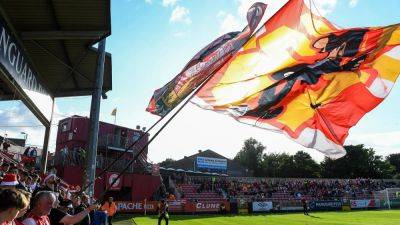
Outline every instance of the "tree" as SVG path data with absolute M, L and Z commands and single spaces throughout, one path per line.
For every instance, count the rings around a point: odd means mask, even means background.
M 285 153 L 280 154 L 278 153 L 264 154 L 262 160 L 261 164 L 263 176 L 270 177 L 280 177 L 301 178 L 316 177 L 320 177 L 321 170 L 319 164 L 313 160 L 311 156 L 307 153 L 303 151 L 299 151 L 294 155 L 289 155 Z
M 313 160 L 311 156 L 307 153 L 303 151 L 298 151 L 293 157 L 294 169 L 293 173 L 295 178 L 296 177 L 301 178 L 305 178 L 309 177 L 312 178 L 316 178 L 321 176 L 321 170 L 319 164 Z
M 270 177 L 282 177 L 281 166 L 283 163 L 283 154 L 273 153 L 269 154 L 263 154 L 262 162 L 261 165 L 263 176 Z
M 265 175 L 271 177 L 305 178 L 312 177 L 320 177 L 320 167 L 317 162 L 315 162 L 309 154 L 303 151 L 299 151 L 294 155 L 289 155 L 285 153 L 281 154 L 264 154 L 263 159 L 262 165 L 263 169 Z
M 344 157 L 334 160 L 327 158 L 321 163 L 322 171 L 322 176 L 328 178 L 355 178 L 359 177 L 370 178 L 390 178 L 393 176 L 394 168 L 388 163 L 384 161 L 381 156 L 375 155 L 375 151 L 371 148 L 364 148 L 364 145 L 350 145 L 345 147 L 346 153 L 347 153 Z
M 387 161 L 392 165 L 395 167 L 396 171 L 396 173 L 400 173 L 400 153 L 396 153 L 398 154 L 392 154 L 387 157 Z
M 294 159 L 292 155 L 288 155 L 287 153 L 282 153 L 284 154 L 280 154 L 279 159 L 278 173 L 278 177 L 282 177 L 287 178 L 295 177 L 295 175 L 294 170 L 295 172 L 294 163 Z
M 245 140 L 244 144 L 242 148 L 237 154 L 234 159 L 237 162 L 250 171 L 253 175 L 254 176 L 262 176 L 261 161 L 262 163 L 262 155 L 265 148 L 262 144 L 253 138 L 248 138 L 250 139 Z
M 159 163 L 159 166 L 166 168 L 171 167 L 172 167 L 172 166 L 176 161 L 176 160 L 169 158 L 167 158 L 167 159 Z

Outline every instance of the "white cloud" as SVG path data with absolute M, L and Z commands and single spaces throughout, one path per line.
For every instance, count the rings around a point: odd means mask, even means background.
M 312 6 L 311 7 L 311 11 L 315 14 L 319 15 L 324 16 L 332 12 L 336 6 L 337 4 L 337 0 L 321 0 L 315 1 L 315 0 L 311 2 Z M 309 5 L 310 1 L 305 1 L 305 5 Z
M 162 4 L 164 7 L 168 7 L 171 6 L 171 7 L 175 5 L 177 5 L 175 4 L 179 1 L 177 0 L 163 0 L 162 3 Z
M 45 128 L 23 103 L 19 101 L 13 101 L 11 102 L 0 102 L 0 108 L 3 108 L 0 111 L 0 135 L 4 136 L 6 133 L 9 138 L 24 138 L 21 132 L 28 134 L 26 143 L 29 145 L 37 146 L 41 149 L 43 146 Z M 58 127 L 57 126 L 59 121 L 67 117 L 74 115 L 86 116 L 87 118 L 89 115 L 89 110 L 76 110 L 72 108 L 65 112 L 60 112 L 57 106 L 55 104 L 51 130 L 48 149 L 50 152 L 54 152 L 55 148 Z
M 227 13 L 224 11 L 220 10 L 217 14 L 218 19 L 219 18 L 223 18 Z
M 145 3 L 150 4 L 152 4 L 152 0 L 145 0 Z
M 179 32 L 174 32 L 173 35 L 175 37 L 183 37 L 187 35 L 187 32 L 181 31 L 177 31 Z
M 247 20 L 246 18 L 248 9 L 255 3 L 261 0 L 236 0 L 238 7 L 235 13 L 231 13 L 223 11 L 218 12 L 217 16 L 220 20 L 220 34 L 229 32 L 242 30 L 247 24 Z M 278 10 L 288 1 L 286 0 L 269 0 L 267 1 L 261 1 L 267 4 L 267 8 L 265 13 L 263 17 L 258 26 L 260 27 Z
M 353 8 L 354 7 L 358 4 L 358 0 L 350 0 L 349 3 L 349 7 Z
M 224 15 L 222 21 L 220 25 L 220 33 L 222 34 L 230 32 L 235 31 L 241 30 L 243 27 L 240 23 L 238 19 L 233 15 L 228 13 Z
M 173 23 L 176 22 L 181 22 L 185 23 L 189 25 L 192 22 L 189 16 L 190 14 L 189 8 L 188 10 L 187 8 L 180 6 L 176 6 L 172 12 L 171 16 L 169 21 Z
M 27 144 L 28 143 L 35 145 L 41 146 L 43 145 L 44 131 L 44 126 L 41 126 L 41 124 L 22 102 L 18 101 L 11 102 L 2 102 L 0 106 L 4 109 L 0 113 L 1 128 L 0 126 L 1 131 L 0 135 L 5 136 L 6 133 L 9 138 L 23 138 L 22 131 L 28 134 Z

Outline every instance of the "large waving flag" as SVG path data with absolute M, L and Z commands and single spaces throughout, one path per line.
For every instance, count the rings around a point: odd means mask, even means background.
M 332 158 L 338 158 L 345 154 L 343 146 L 349 130 L 368 112 L 377 106 L 388 95 L 400 72 L 400 24 L 383 27 L 338 29 L 323 17 L 313 14 L 308 6 L 301 0 L 291 0 L 263 25 L 241 49 L 223 65 L 199 92 L 193 102 L 203 108 L 227 114 L 242 122 L 266 129 L 282 132 L 295 141 L 307 147 L 314 148 Z
M 146 110 L 156 115 L 163 116 L 173 109 L 175 107 L 195 89 L 224 64 L 247 42 L 257 27 L 263 16 L 267 5 L 260 3 L 254 3 L 247 12 L 247 19 L 248 25 L 240 32 L 233 32 L 223 35 L 215 40 L 204 48 L 193 57 L 179 74 L 163 87 L 155 91 Z

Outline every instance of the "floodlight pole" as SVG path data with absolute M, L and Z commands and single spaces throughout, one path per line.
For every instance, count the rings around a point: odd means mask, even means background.
M 86 154 L 87 161 L 86 162 L 86 176 L 83 176 L 83 183 L 85 187 L 87 183 L 90 184 L 87 188 L 87 192 L 91 198 L 94 194 L 94 188 L 95 182 L 89 182 L 95 180 L 97 151 L 98 141 L 99 123 L 100 105 L 102 94 L 103 81 L 104 73 L 105 53 L 105 49 L 106 39 L 104 38 L 99 42 L 98 47 L 98 54 L 97 63 L 96 76 L 92 94 L 90 115 L 89 134 L 89 139 L 88 146 Z

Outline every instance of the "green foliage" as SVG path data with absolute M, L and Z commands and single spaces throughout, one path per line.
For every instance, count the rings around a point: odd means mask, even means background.
M 335 160 L 326 157 L 320 165 L 306 152 L 300 151 L 293 155 L 289 155 L 285 153 L 264 153 L 266 147 L 252 137 L 244 141 L 244 144 L 242 148 L 237 154 L 234 160 L 238 162 L 254 176 L 271 177 L 309 178 L 377 178 L 375 179 L 392 178 L 396 173 L 396 168 L 400 166 L 400 154 L 396 154 L 390 155 L 385 161 L 381 156 L 375 155 L 375 151 L 371 148 L 366 148 L 362 145 L 354 145 L 344 146 L 347 153 L 343 158 Z
M 237 154 L 234 159 L 237 162 L 250 171 L 253 175 L 254 176 L 262 176 L 261 169 L 262 155 L 265 148 L 262 144 L 253 138 L 248 138 L 250 139 L 245 140 L 244 144 L 242 148 Z
M 392 165 L 395 167 L 396 171 L 396 173 L 400 173 L 400 153 L 396 153 L 398 154 L 392 154 L 387 157 L 387 161 Z
M 171 167 L 172 167 L 173 163 L 177 161 L 170 158 L 167 158 L 167 159 L 163 161 L 160 163 L 159 162 L 159 166 L 166 168 Z
M 348 145 L 350 146 L 345 146 L 346 154 L 344 157 L 334 160 L 327 158 L 321 163 L 322 171 L 322 176 L 328 178 L 356 178 L 360 177 L 369 178 L 392 178 L 394 171 L 394 167 L 388 162 L 383 160 L 381 156 L 377 156 L 372 148 L 365 148 L 364 145 Z

